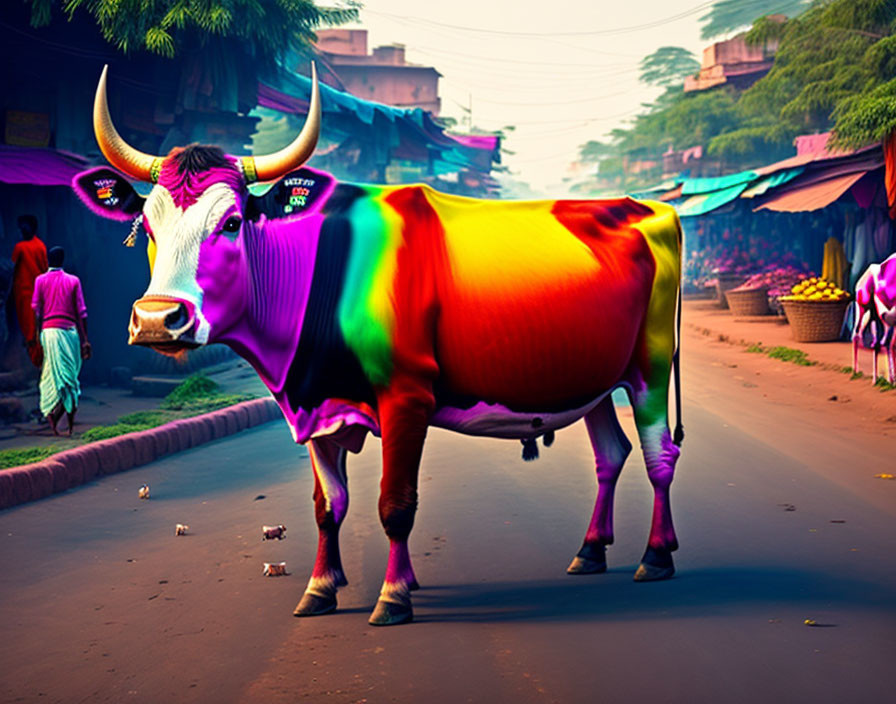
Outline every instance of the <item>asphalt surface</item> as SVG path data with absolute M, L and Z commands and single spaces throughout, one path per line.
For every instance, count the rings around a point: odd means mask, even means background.
M 385 570 L 387 544 L 375 512 L 379 472 L 378 441 L 349 460 L 351 506 L 342 533 L 343 560 L 350 585 L 339 592 L 339 612 L 310 620 L 291 617 L 311 569 L 316 545 L 307 454 L 293 444 L 284 425 L 275 423 L 0 514 L 0 702 L 27 702 L 878 702 L 892 700 L 896 657 L 896 482 L 873 477 L 895 466 L 893 437 L 857 416 L 853 423 L 796 400 L 823 372 L 797 368 L 692 336 L 685 340 L 685 443 L 673 490 L 673 512 L 681 548 L 675 555 L 678 574 L 667 582 L 639 584 L 632 581 L 649 529 L 652 493 L 638 452 L 629 457 L 616 494 L 616 544 L 608 550 L 608 574 L 568 577 L 564 569 L 579 547 L 592 509 L 596 487 L 586 434 L 580 423 L 562 432 L 536 463 L 522 463 L 519 442 L 479 439 L 431 430 L 421 469 L 421 504 L 410 547 L 421 590 L 414 595 L 415 623 L 382 630 L 367 625 Z M 287 540 L 261 543 L 261 524 L 286 524 Z M 262 562 L 286 560 L 289 577 L 263 578 Z M 621 423 L 637 447 L 629 410 L 620 410 Z M 142 483 L 152 487 L 149 502 L 136 498 Z M 189 524 L 187 536 L 174 537 L 175 523 Z M 842 373 L 829 384 L 849 384 Z

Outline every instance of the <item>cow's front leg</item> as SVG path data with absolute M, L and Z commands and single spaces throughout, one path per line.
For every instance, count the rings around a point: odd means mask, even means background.
M 408 540 L 414 521 L 416 509 L 419 465 L 428 424 L 432 409 L 432 395 L 423 391 L 417 391 L 413 387 L 391 391 L 378 397 L 378 411 L 382 437 L 383 470 L 379 503 L 379 515 L 390 544 L 389 557 L 384 581 L 377 604 L 368 623 L 377 626 L 395 625 L 411 621 L 413 617 L 410 594 L 417 586 L 409 555 Z
M 318 551 L 313 571 L 304 595 L 294 611 L 294 616 L 312 616 L 325 614 L 334 611 L 337 605 L 336 595 L 338 587 L 347 585 L 341 562 L 338 540 L 339 529 L 348 509 L 348 490 L 345 463 L 347 450 L 325 437 L 310 440 L 308 445 L 315 482 L 314 493 L 315 515 L 319 531 Z
M 593 513 L 582 547 L 567 569 L 567 573 L 575 575 L 601 573 L 606 571 L 605 546 L 613 543 L 613 504 L 616 484 L 622 468 L 632 447 L 618 423 L 612 398 L 608 396 L 584 417 L 595 458 L 598 483 L 598 494 Z

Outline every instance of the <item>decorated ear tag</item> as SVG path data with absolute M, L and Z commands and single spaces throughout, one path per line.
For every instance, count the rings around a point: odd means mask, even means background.
M 103 206 L 111 208 L 119 204 L 120 198 L 116 195 L 115 190 L 116 179 L 108 178 L 101 178 L 93 181 L 97 201 Z
M 143 215 L 141 212 L 133 221 L 130 232 L 123 242 L 126 247 L 134 247 L 136 243 L 137 234 L 140 226 L 143 221 Z

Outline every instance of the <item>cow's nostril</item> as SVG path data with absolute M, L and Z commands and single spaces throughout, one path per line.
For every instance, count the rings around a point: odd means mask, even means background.
M 187 309 L 184 304 L 179 304 L 177 308 L 165 317 L 165 326 L 170 330 L 179 330 L 189 323 L 189 317 Z

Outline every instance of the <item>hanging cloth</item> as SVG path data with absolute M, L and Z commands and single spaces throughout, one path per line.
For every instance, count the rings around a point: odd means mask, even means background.
M 849 262 L 847 261 L 843 247 L 838 239 L 832 236 L 825 242 L 822 272 L 822 278 L 827 281 L 832 283 L 841 288 L 846 288 L 847 282 L 847 275 Z
M 896 129 L 888 135 L 883 144 L 885 163 L 885 179 L 887 196 L 887 200 L 889 207 L 889 215 L 891 219 L 896 219 Z

